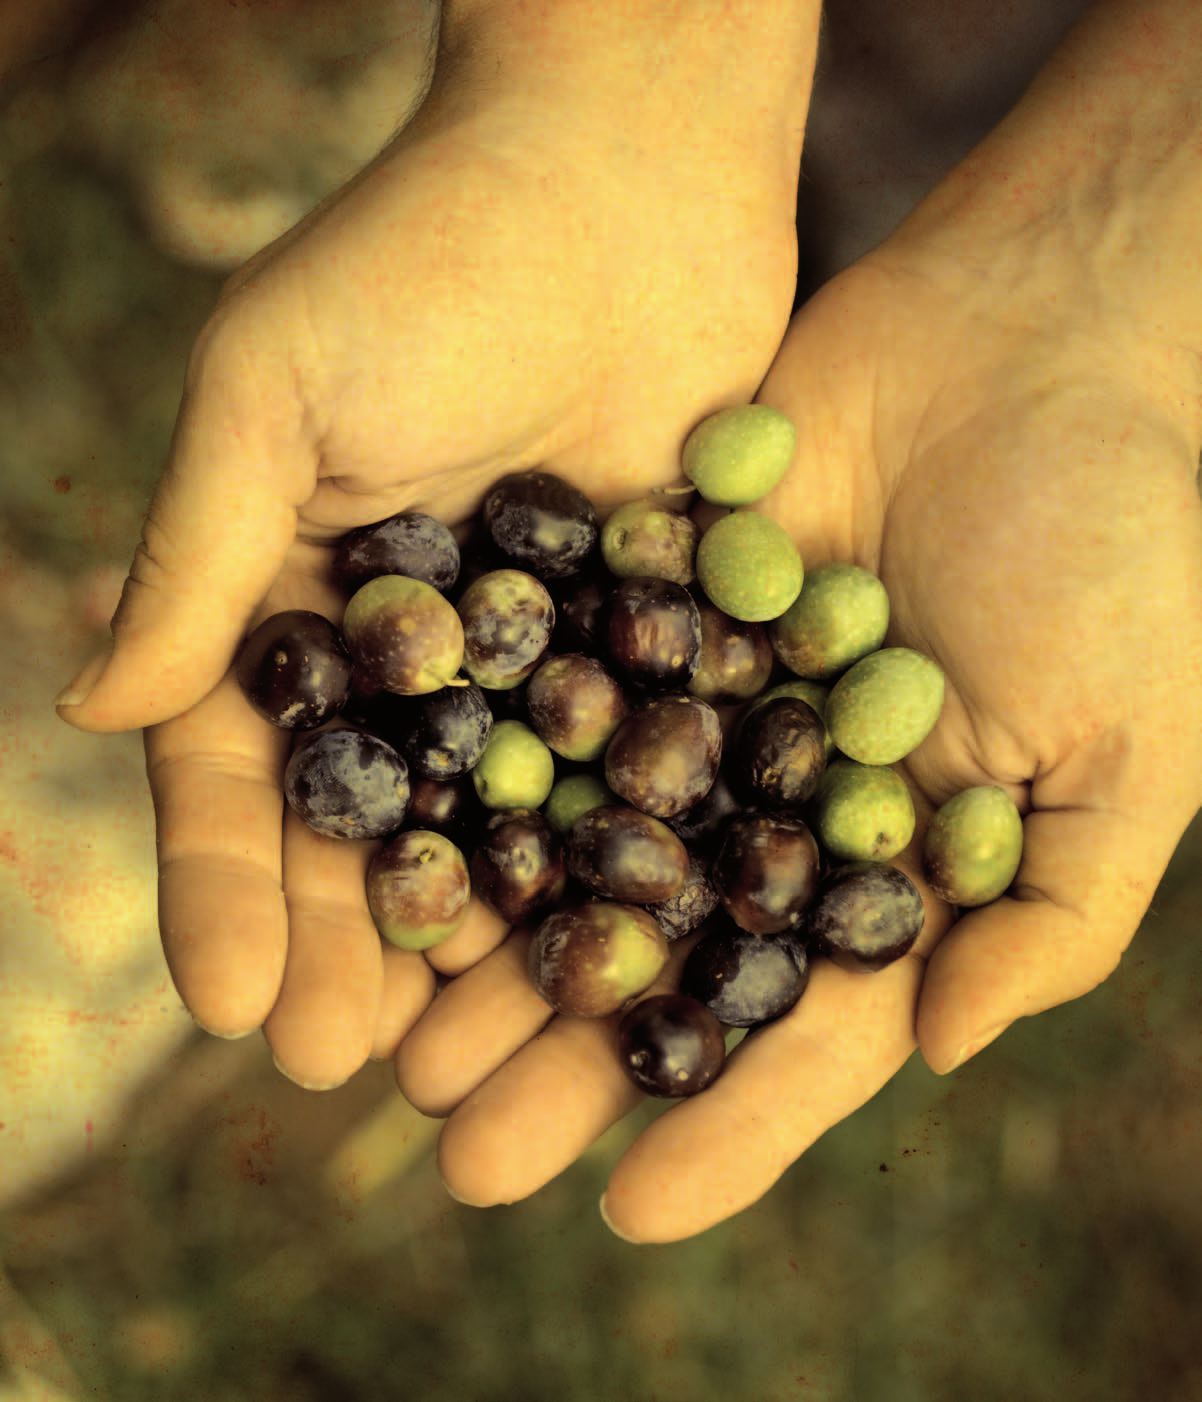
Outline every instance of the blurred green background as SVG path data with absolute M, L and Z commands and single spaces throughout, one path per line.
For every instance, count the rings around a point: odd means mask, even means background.
M 824 1137 L 758 1205 L 691 1242 L 634 1248 L 610 1236 L 595 1208 L 611 1166 L 653 1107 L 611 1131 L 584 1159 L 532 1199 L 515 1207 L 481 1211 L 455 1205 L 442 1190 L 432 1156 L 437 1126 L 404 1107 L 387 1067 L 370 1066 L 341 1091 L 314 1096 L 282 1080 L 261 1041 L 188 1040 L 74 1167 L 0 1215 L 0 1398 L 319 1402 L 398 1396 L 420 1402 L 906 1402 L 932 1399 L 1202 1402 L 1202 950 L 1202 822 L 1184 838 L 1132 949 L 1109 983 L 1082 1001 L 1016 1027 L 958 1074 L 936 1079 L 917 1059 L 865 1109 Z M 0 412 L 0 508 L 7 533 L 62 573 L 128 560 L 170 431 L 187 351 L 220 286 L 221 274 L 171 261 L 148 236 L 126 186 L 80 150 L 59 112 L 36 96 L 3 112 L 0 168 L 9 250 L 30 316 L 28 351 L 5 360 Z M 54 486 L 71 465 L 70 503 Z

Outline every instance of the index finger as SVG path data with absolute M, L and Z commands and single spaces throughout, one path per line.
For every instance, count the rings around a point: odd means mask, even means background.
M 288 918 L 282 886 L 282 777 L 291 737 L 258 717 L 246 702 L 231 671 L 205 699 L 183 715 L 145 731 L 147 771 L 155 811 L 159 862 L 159 922 L 164 952 L 177 992 L 197 1022 L 207 1031 L 223 1037 L 243 1036 L 261 1026 L 276 1001 L 283 979 L 288 936 Z

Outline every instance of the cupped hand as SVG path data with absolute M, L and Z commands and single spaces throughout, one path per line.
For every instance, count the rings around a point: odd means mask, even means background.
M 98 732 L 144 727 L 160 852 L 160 931 L 176 988 L 199 1024 L 220 1035 L 240 1036 L 262 1025 L 281 1069 L 309 1086 L 338 1084 L 371 1054 L 388 1055 L 434 991 L 430 962 L 381 945 L 365 906 L 362 878 L 371 847 L 319 838 L 283 810 L 282 777 L 290 742 L 249 710 L 228 670 L 240 639 L 254 622 L 284 608 L 313 608 L 337 620 L 343 602 L 330 586 L 331 542 L 348 529 L 414 507 L 453 524 L 471 514 L 500 474 L 538 464 L 584 486 L 601 508 L 677 477 L 681 440 L 704 415 L 754 393 L 787 325 L 795 275 L 794 193 L 801 134 L 791 107 L 774 133 L 762 102 L 745 127 L 688 121 L 640 78 L 636 95 L 605 89 L 604 65 L 589 55 L 590 76 L 575 84 L 493 60 L 480 29 L 465 46 L 445 44 L 433 90 L 413 121 L 359 177 L 233 278 L 193 354 L 170 454 L 113 625 L 115 649 L 83 678 L 94 689 L 59 702 L 64 720 Z M 478 906 L 446 959 L 472 959 L 504 934 Z
M 1016 1021 L 1086 993 L 1114 970 L 1185 827 L 1202 799 L 1202 735 L 1195 721 L 1202 676 L 1202 516 L 1195 477 L 1201 441 L 1197 359 L 1132 327 L 1099 322 L 1066 273 L 1058 302 L 1029 287 L 969 272 L 920 231 L 905 230 L 823 289 L 797 314 L 758 398 L 790 415 L 800 432 L 792 471 L 760 507 L 788 528 L 808 565 L 851 560 L 880 574 L 892 602 L 888 645 L 910 646 L 936 659 L 947 675 L 945 708 L 933 733 L 899 766 L 915 798 L 919 830 L 899 864 L 922 882 L 916 856 L 933 808 L 971 784 L 1000 784 L 1024 813 L 1024 859 L 1009 893 L 990 905 L 958 913 L 924 893 L 928 920 L 914 953 L 879 973 L 855 976 L 820 960 L 794 1012 L 743 1041 L 714 1086 L 654 1119 L 612 1171 L 604 1209 L 613 1228 L 636 1241 L 670 1241 L 699 1232 L 757 1200 L 811 1143 L 874 1095 L 919 1047 L 933 1071 L 949 1072 Z M 638 1102 L 613 1057 L 614 1024 L 551 1017 L 523 984 L 520 955 L 506 945 L 433 1006 L 398 1053 L 402 1088 L 435 1114 L 453 1109 L 440 1141 L 440 1166 L 452 1191 L 472 1204 L 522 1198 L 565 1167 L 604 1129 Z

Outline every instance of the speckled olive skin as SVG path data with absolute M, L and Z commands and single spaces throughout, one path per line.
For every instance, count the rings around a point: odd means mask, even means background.
M 668 899 L 680 891 L 688 871 L 688 852 L 679 838 L 662 822 L 627 805 L 605 805 L 590 809 L 579 817 L 566 838 L 565 857 L 569 874 L 603 897 L 625 903 L 642 904 Z
M 808 827 L 801 820 L 760 813 L 743 813 L 731 819 L 712 867 L 712 880 L 724 909 L 739 927 L 758 935 L 778 934 L 797 926 L 817 889 L 821 866 L 819 847 Z
M 553 905 L 563 894 L 566 876 L 561 839 L 541 813 L 530 810 L 512 810 L 495 814 L 485 825 L 470 860 L 469 869 L 473 891 L 485 906 L 513 925 L 528 921 Z
M 839 866 L 824 877 L 806 918 L 807 939 L 841 967 L 857 972 L 875 972 L 904 956 L 917 940 L 924 923 L 924 908 L 920 892 L 905 872 L 886 863 L 865 861 Z
M 555 621 L 554 603 L 544 585 L 530 573 L 515 569 L 501 569 L 487 572 L 471 583 L 460 597 L 457 608 L 464 635 L 463 667 L 472 680 L 485 689 L 506 690 L 517 686 L 537 669 L 549 645 Z
M 1024 837 L 1021 814 L 1008 795 L 999 786 L 974 786 L 950 798 L 934 815 L 923 839 L 923 873 L 935 894 L 950 903 L 965 907 L 980 906 L 1000 897 L 1011 884 L 1021 863 Z
M 790 537 L 773 519 L 751 510 L 738 510 L 712 523 L 704 533 L 698 547 L 696 561 L 698 579 L 708 598 L 732 618 L 747 622 L 766 622 L 778 617 L 793 604 L 801 590 L 804 577 L 803 562 Z
M 665 508 L 661 499 L 645 498 L 619 506 L 607 519 L 601 531 L 601 550 L 606 566 L 618 578 L 649 576 L 664 578 L 686 586 L 695 578 L 694 560 L 701 531 L 689 516 Z
M 825 733 L 823 723 L 809 704 L 792 696 L 780 696 L 750 710 L 739 727 L 734 745 L 733 770 L 753 801 L 779 811 L 797 812 L 816 790 L 826 764 Z
M 647 1095 L 663 1098 L 679 1098 L 699 1093 L 715 1080 L 725 1064 L 725 1040 L 721 1024 L 701 1002 L 678 993 L 665 993 L 644 998 L 625 1013 L 618 1027 L 619 1060 L 634 1084 Z
M 459 549 L 449 527 L 420 511 L 403 511 L 381 521 L 350 530 L 340 539 L 332 565 L 335 580 L 350 595 L 372 578 L 383 575 L 401 575 L 419 579 L 445 594 L 456 582 L 460 565 Z
M 734 507 L 746 506 L 762 498 L 777 485 L 792 462 L 796 441 L 796 427 L 781 411 L 762 405 L 740 405 L 722 409 L 702 420 L 689 434 L 682 448 L 682 470 L 707 502 Z
M 605 776 L 610 788 L 632 806 L 663 820 L 683 813 L 708 792 L 717 774 L 722 751 L 721 725 L 716 711 L 700 698 L 676 694 L 654 699 L 637 708 L 618 729 L 605 752 Z
M 438 690 L 453 680 L 463 661 L 464 631 L 455 609 L 432 585 L 397 574 L 376 577 L 362 586 L 349 601 L 342 624 L 347 646 L 357 665 L 379 686 L 403 695 L 421 695 Z
M 605 610 L 604 633 L 604 655 L 620 681 L 650 690 L 665 692 L 684 687 L 695 673 L 701 654 L 701 626 L 697 605 L 685 587 L 671 580 L 640 576 L 620 581 L 613 590 Z
M 629 713 L 630 706 L 623 688 L 599 660 L 577 653 L 550 658 L 542 662 L 529 681 L 526 698 L 531 725 L 547 746 L 564 758 L 581 763 L 600 759 L 615 731 Z
M 663 969 L 668 957 L 668 940 L 652 915 L 632 905 L 600 901 L 565 907 L 548 916 L 539 926 L 529 950 L 529 973 L 537 993 L 557 1012 L 584 1017 L 603 1017 L 618 1011 L 628 1000 L 647 990 Z
M 368 907 L 379 934 L 396 947 L 409 950 L 426 950 L 444 941 L 460 927 L 466 914 L 471 888 L 467 864 L 461 851 L 449 839 L 432 831 L 415 829 L 404 831 L 373 855 L 365 878 Z
M 912 838 L 915 826 L 915 810 L 909 790 L 902 776 L 889 767 L 864 765 L 844 757 L 838 757 L 827 766 L 815 797 L 813 812 L 817 834 L 828 854 L 840 860 L 888 860 L 903 850 Z
M 832 679 L 865 656 L 880 648 L 887 633 L 890 613 L 888 596 L 879 578 L 864 568 L 848 563 L 830 562 L 807 571 L 800 595 L 788 609 L 768 626 L 772 648 L 781 662 L 800 677 L 817 681 Z
M 934 728 L 942 708 L 945 690 L 944 673 L 933 659 L 910 648 L 884 648 L 855 663 L 833 686 L 825 704 L 824 721 L 837 748 L 845 755 L 866 764 L 892 765 L 910 754 Z
M 542 579 L 562 578 L 579 571 L 598 545 L 599 527 L 596 510 L 585 494 L 556 474 L 538 471 L 508 473 L 497 481 L 489 491 L 482 504 L 482 520 L 494 543 L 506 556 Z
M 346 705 L 352 691 L 353 663 L 339 629 L 324 616 L 308 610 L 287 610 L 267 618 L 246 638 L 236 661 L 236 675 L 243 692 L 256 712 L 279 728 L 291 730 L 315 729 L 339 714 Z
M 766 629 L 763 624 L 742 622 L 731 618 L 706 599 L 698 603 L 701 626 L 701 650 L 697 668 L 687 687 L 688 691 L 715 705 L 744 702 L 756 697 L 765 687 L 772 673 L 774 657 Z
M 366 839 L 385 836 L 400 829 L 405 817 L 410 795 L 407 764 L 391 746 L 374 736 L 346 726 L 309 734 L 297 745 L 285 769 L 284 792 L 291 807 L 313 830 L 333 838 Z
M 681 973 L 680 991 L 704 1003 L 721 1023 L 733 1027 L 750 1027 L 779 1018 L 797 1004 L 809 983 L 810 966 L 806 948 L 791 935 L 756 936 L 725 919 L 702 935 L 687 957 Z

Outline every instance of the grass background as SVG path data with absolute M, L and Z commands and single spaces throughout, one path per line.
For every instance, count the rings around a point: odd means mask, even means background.
M 575 1166 L 524 1204 L 484 1212 L 458 1206 L 442 1191 L 431 1155 L 437 1127 L 400 1102 L 387 1067 L 370 1066 L 339 1092 L 311 1096 L 279 1078 L 262 1042 L 188 1041 L 66 1175 L 0 1215 L 0 1397 L 312 1402 L 401 1397 L 420 1402 L 809 1402 L 1027 1399 L 1052 1402 L 1202 1399 L 1202 1192 L 1202 952 L 1202 824 L 1195 822 L 1180 847 L 1133 948 L 1112 980 L 1088 998 L 1017 1027 L 958 1074 L 939 1080 L 916 1059 L 867 1108 L 826 1135 L 759 1205 L 691 1242 L 635 1249 L 610 1236 L 595 1209 L 609 1169 L 651 1108 L 610 1132 Z M 5 534 L 65 574 L 127 559 L 168 439 L 186 353 L 216 294 L 219 278 L 166 260 L 145 237 L 124 191 L 90 164 L 36 104 L 5 114 L 0 152 L 10 251 L 31 317 L 27 350 L 3 360 L 0 436 Z

